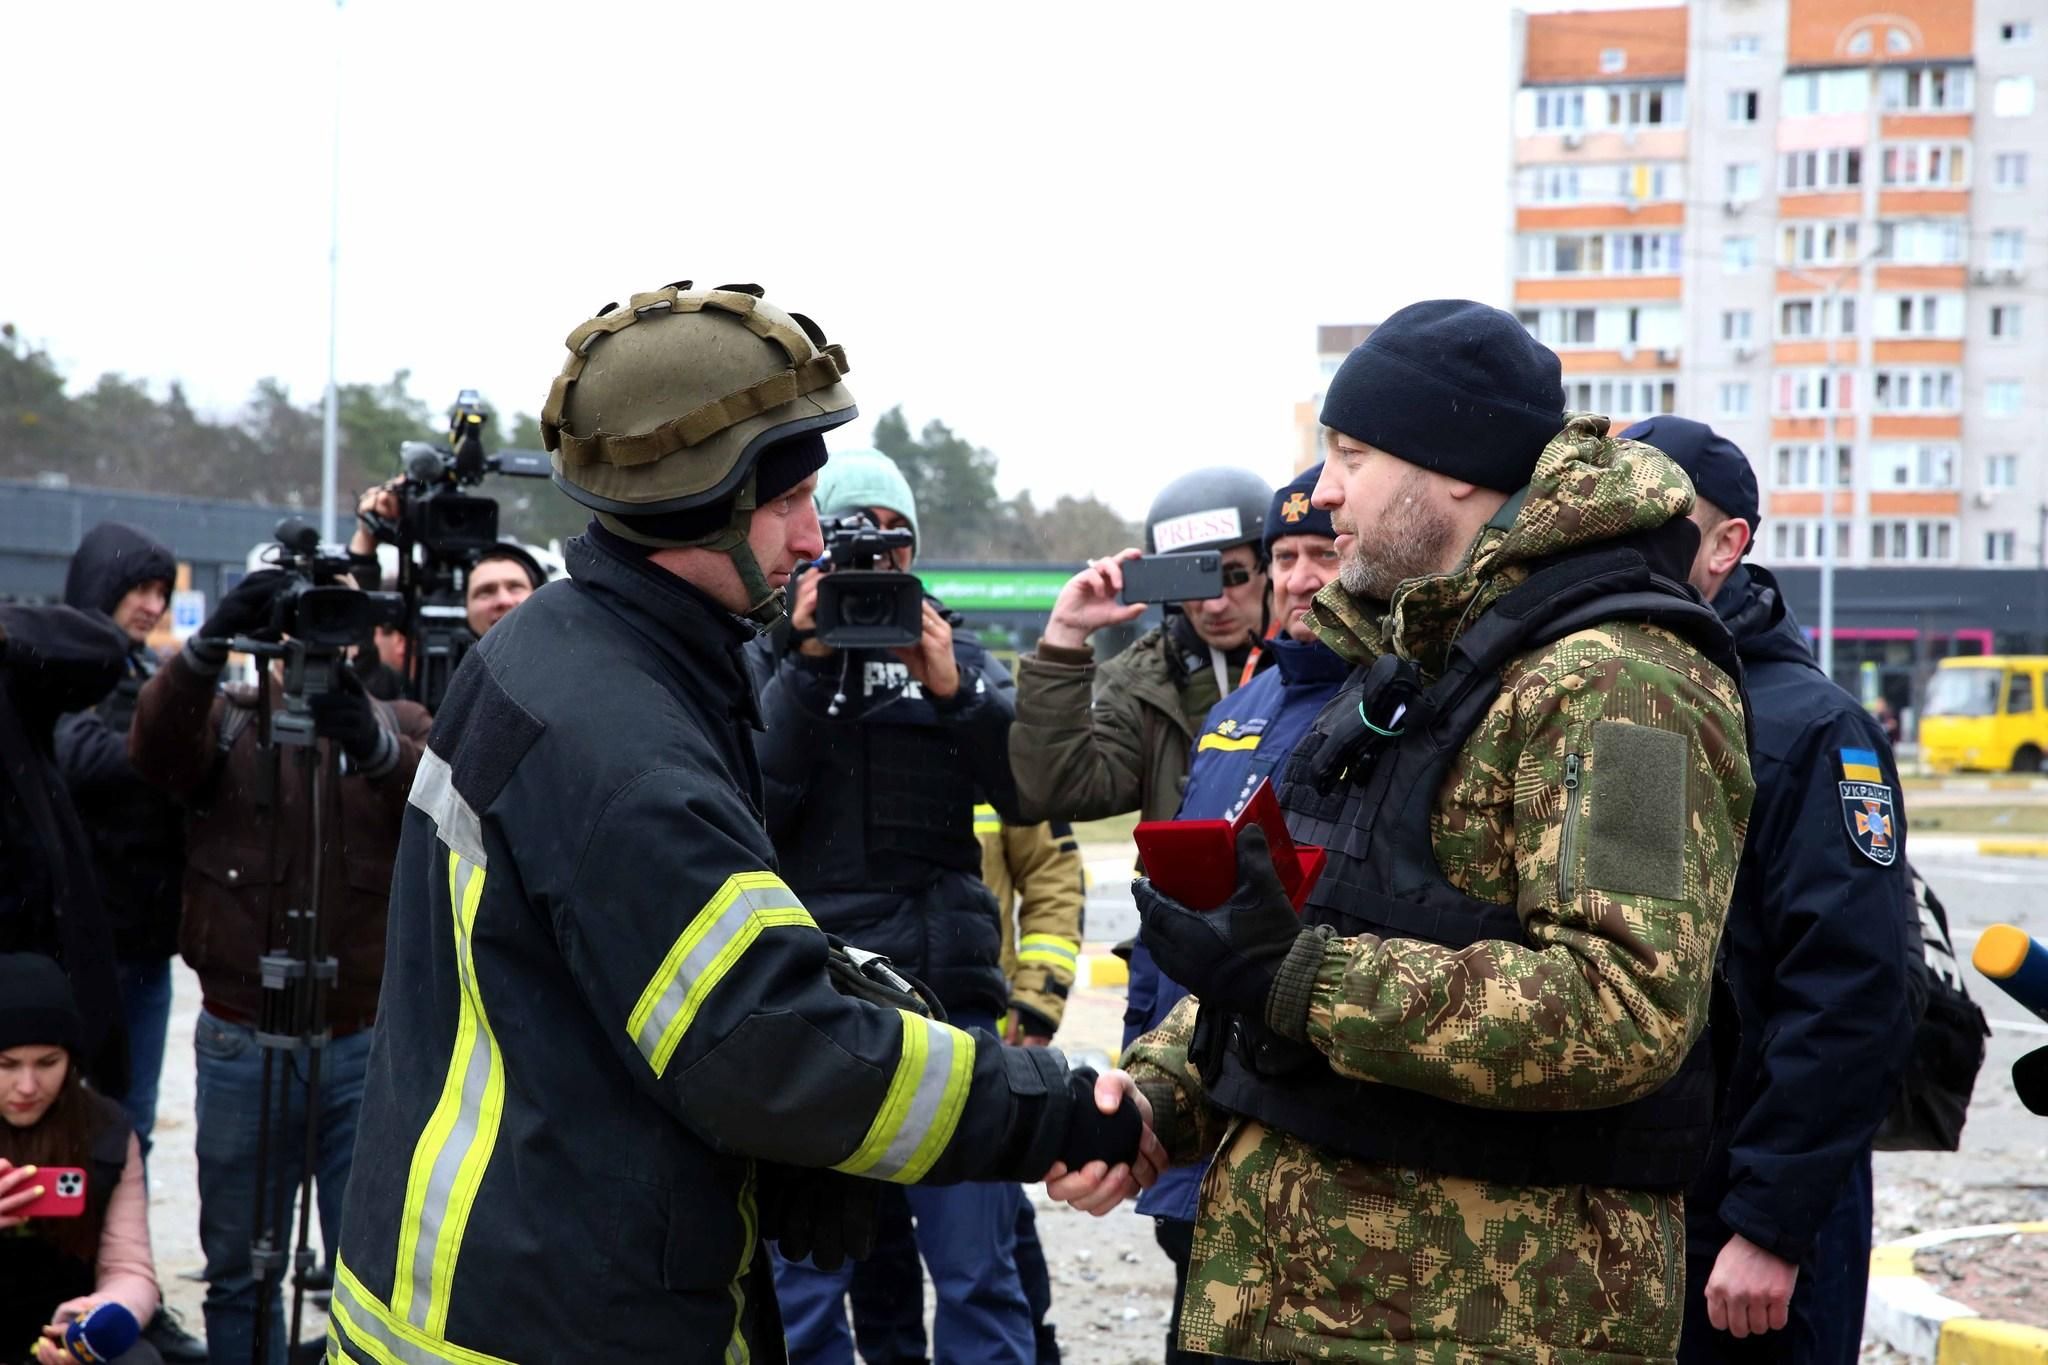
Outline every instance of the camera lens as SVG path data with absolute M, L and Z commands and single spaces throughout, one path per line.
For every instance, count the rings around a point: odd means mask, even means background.
M 848 594 L 840 603 L 840 619 L 849 626 L 870 627 L 886 625 L 893 621 L 893 601 L 888 595 L 870 592 Z

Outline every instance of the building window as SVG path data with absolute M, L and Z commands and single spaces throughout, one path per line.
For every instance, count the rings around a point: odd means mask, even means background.
M 1988 489 L 2012 488 L 2017 486 L 2017 455 L 2010 453 L 1987 455 L 1985 462 L 1984 487 Z
M 1958 293 L 1882 295 L 1877 300 L 1877 335 L 1881 337 L 1928 337 L 1961 338 L 1965 331 L 1963 296 Z
M 1585 127 L 1585 90 L 1564 88 L 1560 89 L 1543 89 L 1536 91 L 1535 108 L 1535 127 L 1540 130 L 1577 130 Z
M 1994 115 L 1998 117 L 2024 117 L 2032 114 L 2035 101 L 2035 80 L 2030 74 L 2000 78 L 1994 86 Z
M 1856 298 L 1849 295 L 1837 295 L 1831 300 L 1826 297 L 1788 299 L 1780 302 L 1778 336 L 1786 338 L 1831 337 L 1852 336 L 1856 334 Z
M 1534 234 L 1523 238 L 1523 274 L 1538 276 L 1561 275 L 1632 275 L 1677 273 L 1682 256 L 1680 233 L 1638 233 L 1582 234 Z
M 2024 231 L 2020 229 L 1993 229 L 1990 235 L 1990 262 L 2001 267 L 2016 268 L 2024 262 Z
M 1888 53 L 1901 54 L 1909 52 L 1912 47 L 1912 38 L 1906 30 L 1896 27 L 1891 27 L 1886 30 L 1886 46 Z
M 1959 407 L 1959 385 L 1956 371 L 1945 369 L 1894 369 L 1877 371 L 1874 377 L 1873 404 L 1876 411 L 1902 413 L 1943 413 L 1957 411 Z
M 1781 414 L 1804 415 L 1851 411 L 1853 407 L 1852 377 L 1848 374 L 1816 369 L 1783 370 L 1777 374 L 1776 411 Z
M 1639 419 L 1654 415 L 1671 413 L 1675 410 L 1676 382 L 1670 379 L 1594 378 L 1567 381 L 1565 410 L 1598 413 L 1617 419 Z
M 1736 124 L 1755 124 L 1759 118 L 1760 95 L 1757 90 L 1730 90 L 1728 94 L 1728 122 Z
M 1759 166 L 1754 162 L 1728 163 L 1725 169 L 1725 190 L 1727 199 L 1737 202 L 1750 202 L 1761 195 L 1761 176 Z
M 2027 155 L 2023 152 L 2002 152 L 1995 155 L 1994 163 L 1994 185 L 2000 189 L 2017 189 L 2025 186 L 2027 173 Z
M 1619 48 L 1605 48 L 1599 54 L 1599 68 L 1602 74 L 1618 74 L 1625 71 L 1627 63 L 1626 50 Z
M 1599 310 L 1591 307 L 1571 308 L 1530 309 L 1518 311 L 1517 316 L 1532 336 L 1546 345 L 1556 348 L 1593 345 L 1596 341 Z
M 1998 29 L 2001 44 L 2012 46 L 2030 44 L 2032 37 L 2032 24 L 2027 19 L 2002 23 Z
M 1994 564 L 2009 564 L 2015 562 L 2016 540 L 2015 532 L 2009 531 L 1987 531 L 1984 537 L 1984 562 Z
M 1945 520 L 1891 520 L 1870 523 L 1870 559 L 1877 561 L 1907 562 L 1914 561 L 1946 562 L 1953 558 L 1955 532 L 1953 523 Z
M 1725 382 L 1720 385 L 1720 410 L 1722 415 L 1731 417 L 1748 415 L 1750 407 L 1750 384 L 1744 380 L 1740 382 Z
M 1798 192 L 1856 187 L 1861 184 L 1861 150 L 1856 147 L 1824 150 L 1793 151 L 1784 154 L 1781 164 L 1781 188 L 1788 192 Z
M 1951 219 L 1889 220 L 1878 223 L 1878 257 L 1888 261 L 1907 264 L 1955 264 L 1963 261 L 1965 239 L 1961 222 Z
M 1755 262 L 1755 243 L 1753 237 L 1745 236 L 1725 237 L 1723 243 L 1723 268 L 1725 273 L 1737 273 L 1752 268 Z
M 1774 453 L 1774 487 L 1791 489 L 1815 489 L 1829 486 L 1830 464 L 1833 470 L 1833 487 L 1847 487 L 1851 484 L 1852 452 L 1848 445 L 1836 446 L 1833 461 L 1829 461 L 1827 446 L 1802 444 L 1777 446 Z
M 1798 73 L 1785 76 L 1781 84 L 1781 115 L 1785 117 L 1861 113 L 1867 109 L 1869 97 L 1869 78 L 1863 70 Z
M 1882 150 L 1882 183 L 1887 186 L 1961 187 L 1967 183 L 1967 150 L 1964 145 L 1952 143 L 1888 143 Z
M 1780 261 L 1785 264 L 1809 264 L 1846 263 L 1857 259 L 1858 227 L 1855 222 L 1803 222 L 1785 225 L 1781 230 Z
M 1674 126 L 1683 123 L 1683 86 L 1679 84 L 1664 85 L 1630 86 L 1608 90 L 1607 125 L 1622 128 L 1654 126 Z
M 2021 307 L 2016 304 L 1992 305 L 1989 312 L 1989 332 L 1992 339 L 2013 340 L 2021 336 Z
M 1970 109 L 1971 71 L 1966 67 L 1888 69 L 1880 77 L 1881 106 L 1888 112 L 1961 112 Z
M 1746 58 L 1751 58 L 1760 54 L 1761 48 L 1760 35 L 1752 33 L 1731 35 L 1728 41 L 1728 49 L 1731 56 Z
M 1947 490 L 1955 487 L 1956 452 L 1954 447 L 1943 445 L 1884 444 L 1872 447 L 1870 466 L 1875 487 L 1881 489 Z
M 1985 385 L 1985 406 L 1987 417 L 2014 417 L 2020 414 L 2022 403 L 2022 387 L 2019 380 L 1992 380 Z
M 1721 331 L 1723 340 L 1731 342 L 1745 342 L 1751 340 L 1753 328 L 1753 313 L 1749 310 L 1724 310 L 1721 315 Z

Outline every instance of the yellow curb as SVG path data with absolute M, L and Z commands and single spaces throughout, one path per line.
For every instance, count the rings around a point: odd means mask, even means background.
M 1943 1323 L 1936 1351 L 1936 1365 L 2048 1365 L 2048 1330 L 1979 1318 L 1955 1318 Z
M 1872 1278 L 1889 1277 L 1910 1277 L 1916 1274 L 1913 1248 L 1895 1245 L 1886 1245 L 1873 1249 L 1869 1273 Z
M 2029 858 L 2048 858 L 2048 839 L 2015 839 L 1978 839 L 1976 845 L 1978 855 Z

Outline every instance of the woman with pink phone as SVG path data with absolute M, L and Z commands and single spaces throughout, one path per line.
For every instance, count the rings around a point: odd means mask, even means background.
M 0 1155 L 0 1312 L 0 1362 L 55 1365 L 75 1359 L 63 1346 L 66 1325 L 105 1303 L 118 1303 L 143 1323 L 156 1313 L 159 1297 L 149 1239 L 139 1145 L 123 1108 L 86 1087 L 73 1060 L 84 1029 L 68 981 L 54 960 L 34 954 L 0 954 Z M 142 1342 L 115 1358 L 114 1365 L 161 1365 L 155 1348 Z

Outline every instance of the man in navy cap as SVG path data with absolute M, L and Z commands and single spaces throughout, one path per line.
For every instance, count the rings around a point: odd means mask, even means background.
M 1872 1226 L 1871 1145 L 1907 1055 L 1912 1033 L 1907 969 L 1917 944 L 1898 776 L 1880 725 L 1821 671 L 1772 574 L 1744 561 L 1760 519 L 1757 481 L 1744 452 L 1701 422 L 1659 415 L 1623 433 L 1665 452 L 1692 478 L 1701 543 L 1690 578 L 1734 634 L 1750 697 L 1756 797 L 1724 936 L 1728 977 L 1741 1011 L 1740 1049 L 1707 1170 L 1687 1196 L 1687 1300 L 1680 1361 L 1854 1362 L 1859 1352 Z

